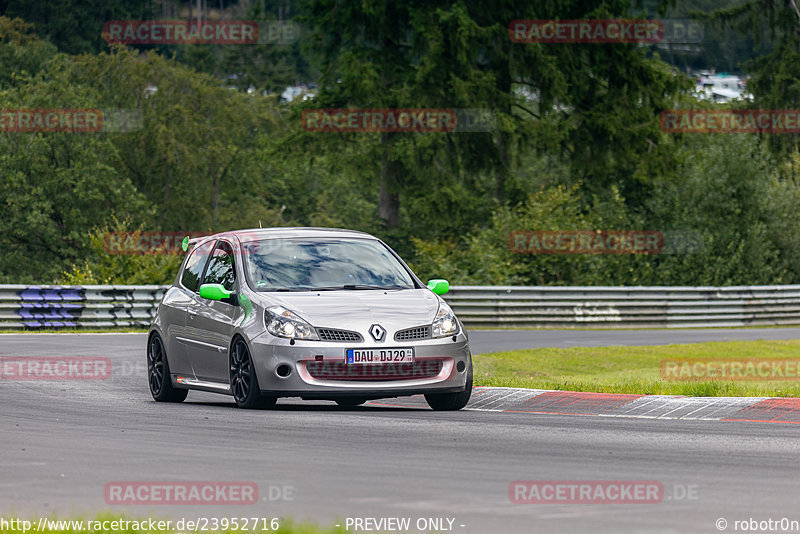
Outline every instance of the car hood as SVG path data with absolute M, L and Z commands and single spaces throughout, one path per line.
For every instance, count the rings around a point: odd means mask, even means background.
M 380 324 L 390 332 L 405 328 L 424 325 L 432 323 L 438 310 L 439 298 L 428 289 L 404 289 L 400 290 L 354 290 L 289 293 L 270 293 L 265 299 L 267 306 L 280 305 L 296 313 L 315 327 L 329 327 L 366 332 L 372 324 Z

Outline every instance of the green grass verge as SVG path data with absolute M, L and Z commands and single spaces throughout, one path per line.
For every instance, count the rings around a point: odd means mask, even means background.
M 531 349 L 478 355 L 474 357 L 474 383 L 478 386 L 512 387 L 595 392 L 700 396 L 757 396 L 800 397 L 800 380 L 739 380 L 721 379 L 697 381 L 693 380 L 664 380 L 661 375 L 661 360 L 700 362 L 708 360 L 740 360 L 759 359 L 800 361 L 800 340 L 761 341 L 712 342 L 676 345 L 551 348 Z
M 651 327 L 643 328 L 625 327 L 603 326 L 599 324 L 592 326 L 574 326 L 570 325 L 554 326 L 501 326 L 481 327 L 469 326 L 468 331 L 487 330 L 491 331 L 498 330 L 547 331 L 561 331 L 565 330 L 570 331 L 640 331 L 649 330 L 666 331 L 674 331 L 676 327 Z M 798 325 L 786 324 L 777 324 L 773 325 L 721 326 L 686 327 L 680 329 L 693 330 L 746 330 L 750 329 L 755 330 L 789 328 L 794 328 Z

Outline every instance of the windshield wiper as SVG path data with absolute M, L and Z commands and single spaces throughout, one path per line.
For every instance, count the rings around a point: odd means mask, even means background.
M 257 290 L 264 292 L 312 292 L 320 289 L 317 288 L 304 287 L 283 287 L 279 288 L 260 288 Z M 327 289 L 326 287 L 321 289 Z
M 301 287 L 297 287 L 283 288 L 277 289 L 274 291 L 287 292 L 304 292 L 327 291 L 340 290 L 343 288 L 339 286 L 323 287 L 313 287 L 303 286 Z
M 306 287 L 274 288 L 270 288 L 266 289 L 260 288 L 260 291 L 291 292 L 304 292 L 325 291 L 348 290 L 386 290 L 409 289 L 413 289 L 400 286 L 379 286 L 355 284 L 346 284 L 341 286 Z
M 373 285 L 351 284 L 345 284 L 341 286 L 335 286 L 319 287 L 311 289 L 312 291 L 315 290 L 383 290 L 406 289 L 406 288 L 399 286 L 379 286 Z

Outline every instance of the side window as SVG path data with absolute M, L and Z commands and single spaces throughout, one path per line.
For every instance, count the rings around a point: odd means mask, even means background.
M 213 240 L 199 247 L 194 249 L 190 254 L 181 277 L 181 284 L 188 289 L 194 292 L 198 292 L 200 279 L 205 265 L 214 244 Z
M 203 284 L 222 284 L 226 290 L 231 291 L 234 289 L 235 276 L 234 257 L 231 247 L 228 243 L 220 241 L 211 258 L 203 280 Z

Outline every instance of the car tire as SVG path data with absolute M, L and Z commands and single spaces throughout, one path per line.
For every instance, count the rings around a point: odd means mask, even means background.
M 255 370 L 249 350 L 243 339 L 237 337 L 232 345 L 229 358 L 230 364 L 230 387 L 235 403 L 239 408 L 250 409 L 266 409 L 275 406 L 278 398 L 270 396 L 265 396 L 261 394 Z
M 426 401 L 431 408 L 436 411 L 453 411 L 462 409 L 468 404 L 471 394 L 473 379 L 472 365 L 470 361 L 470 366 L 467 377 L 465 388 L 463 392 L 436 394 L 425 394 Z
M 174 388 L 172 384 L 168 361 L 163 342 L 158 334 L 152 334 L 148 342 L 147 351 L 147 358 L 148 380 L 150 391 L 155 401 L 160 402 L 181 402 L 187 398 L 188 390 Z
M 361 397 L 342 397 L 334 399 L 336 403 L 340 406 L 345 407 L 354 407 L 362 405 L 369 399 Z

